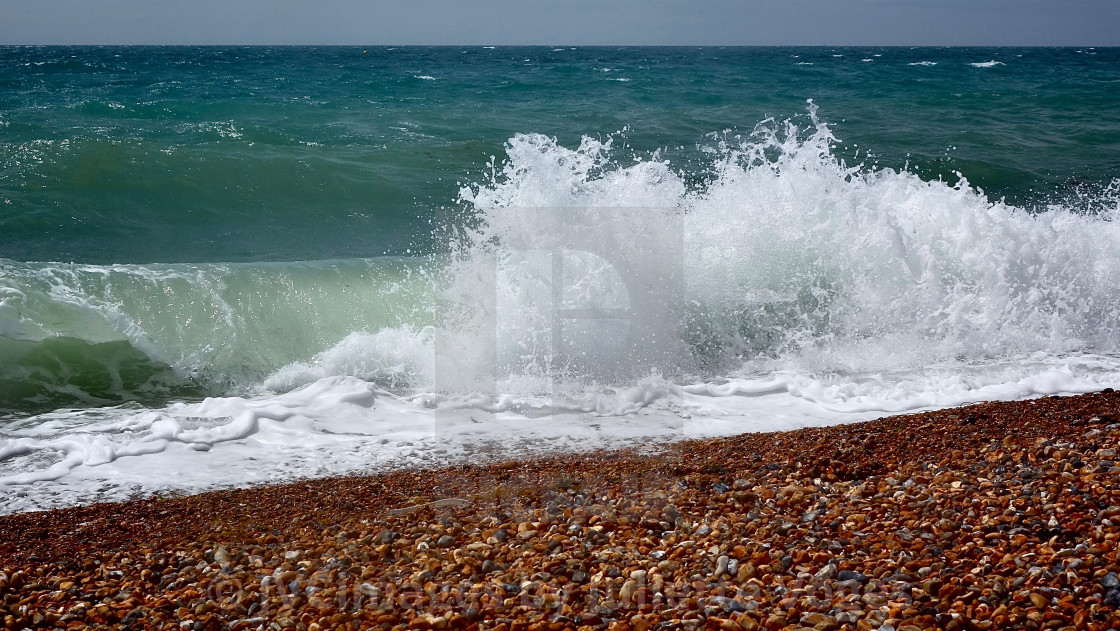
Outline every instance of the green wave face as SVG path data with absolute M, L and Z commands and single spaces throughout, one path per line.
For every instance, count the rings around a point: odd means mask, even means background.
M 432 297 L 436 281 L 432 260 L 385 258 L 290 263 L 102 266 L 0 262 L 0 408 L 20 408 L 75 403 L 103 405 L 127 400 L 242 391 L 256 386 L 261 379 L 287 364 L 313 357 L 352 333 L 401 326 L 421 328 L 433 322 L 436 312 Z
M 126 341 L 95 343 L 68 337 L 51 338 L 39 341 L 19 341 L 0 337 L 0 414 L 0 419 L 7 415 L 43 412 L 59 408 L 113 405 L 129 402 L 156 404 L 175 398 L 194 398 L 206 394 L 205 389 L 198 384 L 175 373 L 170 366 L 154 361 Z

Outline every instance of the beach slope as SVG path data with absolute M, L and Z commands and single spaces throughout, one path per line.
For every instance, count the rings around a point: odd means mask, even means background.
M 1120 625 L 1117 541 L 1120 537 L 1119 393 L 1105 393 L 977 405 L 840 426 L 677 443 L 655 453 L 609 452 L 315 481 L 0 517 L 0 622 L 6 627 L 131 627 L 203 629 L 683 629 L 1105 629 Z

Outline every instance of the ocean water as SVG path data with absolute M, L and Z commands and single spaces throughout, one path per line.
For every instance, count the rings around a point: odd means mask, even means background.
M 397 467 L 838 423 L 974 401 L 1086 392 L 1120 384 L 1120 50 L 973 48 L 362 48 L 2 47 L 0 51 L 0 511 L 11 512 L 164 492 L 180 492 Z

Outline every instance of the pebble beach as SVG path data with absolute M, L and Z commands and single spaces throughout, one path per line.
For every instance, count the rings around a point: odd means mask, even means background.
M 491 629 L 505 631 L 696 629 L 874 629 L 902 631 L 933 629 L 1107 629 L 1120 626 L 1117 544 L 1120 539 L 1120 394 L 1107 390 L 1094 394 L 981 404 L 840 426 L 677 443 L 653 451 L 623 450 L 299 482 L 282 485 L 0 516 L 0 623 L 5 628 L 319 629 Z

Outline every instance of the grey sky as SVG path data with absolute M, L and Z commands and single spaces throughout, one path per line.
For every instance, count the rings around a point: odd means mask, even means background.
M 667 0 L 297 0 L 0 0 L 0 44 L 381 44 L 754 45 L 1062 45 L 1097 46 L 1120 45 L 1120 0 Z

